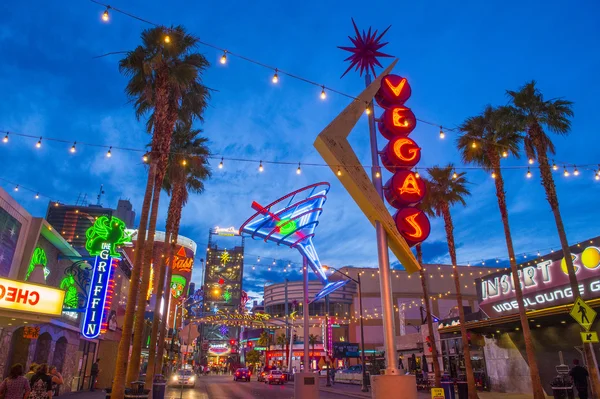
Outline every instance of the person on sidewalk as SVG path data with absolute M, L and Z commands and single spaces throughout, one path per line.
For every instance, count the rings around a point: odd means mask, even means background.
M 36 373 L 31 379 L 31 391 L 29 399 L 47 399 L 52 398 L 52 389 L 53 377 L 48 374 L 49 370 L 48 365 L 44 363 L 39 365 L 36 371 Z
M 38 365 L 39 364 L 35 363 L 35 362 L 30 365 L 29 371 L 25 374 L 25 378 L 30 382 L 33 375 L 35 375 Z
M 580 399 L 588 399 L 588 383 L 587 379 L 589 375 L 587 370 L 583 367 L 579 365 L 579 360 L 574 358 L 573 362 L 574 366 L 570 371 L 569 374 L 572 378 Z
M 16 364 L 11 367 L 9 377 L 4 380 L 0 386 L 0 396 L 4 399 L 20 399 L 27 398 L 30 392 L 30 387 L 29 382 L 23 375 L 23 366 L 20 364 Z
M 93 392 L 95 388 L 95 386 L 99 372 L 100 372 L 99 365 L 100 358 L 98 358 L 92 365 L 90 375 L 90 391 Z
M 59 373 L 56 367 L 57 366 L 51 366 L 49 370 L 50 370 L 50 374 L 52 378 L 52 385 L 53 395 L 54 397 L 58 396 L 60 391 L 60 387 L 64 382 L 64 380 L 60 372 Z
M 330 375 L 330 380 L 332 385 L 335 385 L 335 376 L 336 372 L 335 368 L 331 367 L 329 371 Z

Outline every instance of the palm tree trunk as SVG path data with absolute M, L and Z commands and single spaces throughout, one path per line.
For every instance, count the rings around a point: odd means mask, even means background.
M 447 240 L 450 255 L 453 268 L 453 274 L 455 285 L 459 316 L 460 328 L 464 354 L 465 368 L 467 379 L 469 395 L 469 399 L 478 399 L 477 391 L 472 366 L 469 342 L 465 324 L 465 320 L 458 268 L 457 269 L 456 251 L 453 233 L 453 224 L 448 204 L 446 203 L 442 211 L 444 221 Z
M 548 202 L 550 204 L 555 221 L 568 273 L 574 301 L 581 296 L 571 253 L 559 206 L 555 185 L 545 147 L 540 139 L 540 135 L 535 133 L 542 127 L 534 126 L 533 131 L 531 135 L 537 152 L 542 183 L 545 190 Z M 592 344 L 583 344 L 590 379 L 595 396 L 600 397 L 600 378 L 598 374 L 598 366 L 594 360 Z
M 154 191 L 148 232 L 144 249 L 143 262 L 142 278 L 139 291 L 137 297 L 137 307 L 135 315 L 133 343 L 132 345 L 131 356 L 127 369 L 126 383 L 128 384 L 139 379 L 141 358 L 141 348 L 144 341 L 143 336 L 145 320 L 145 313 L 147 301 L 147 295 L 150 279 L 150 271 L 154 258 L 154 236 L 156 229 L 157 220 L 162 181 L 159 183 L 158 179 L 163 176 L 159 171 L 156 176 L 154 187 Z
M 427 317 L 427 321 L 430 341 L 432 346 L 432 355 L 435 380 L 434 381 L 435 387 L 441 387 L 441 373 L 435 336 L 431 314 L 431 309 L 428 292 L 426 274 L 423 268 L 422 249 L 421 244 L 417 244 L 416 249 L 418 263 L 421 265 L 420 276 Z
M 499 157 L 496 153 L 489 155 L 492 162 L 494 171 L 496 175 L 495 182 L 497 199 L 503 225 L 509 257 L 510 265 L 518 308 L 522 331 L 525 343 L 526 354 L 531 376 L 533 395 L 534 399 L 545 399 L 545 394 L 542 385 L 536 358 L 529 324 L 523 299 L 523 295 L 517 268 L 517 263 L 510 229 L 505 195 L 503 178 L 501 173 Z
M 172 276 L 173 257 L 174 255 L 175 243 L 177 242 L 183 204 L 183 193 L 185 190 L 185 182 L 179 182 L 173 189 L 172 200 L 169 209 L 169 215 L 173 215 L 172 221 L 173 227 L 171 244 L 169 247 L 169 253 L 167 258 L 170 260 L 165 281 L 165 305 L 164 312 L 165 314 L 161 321 L 159 329 L 160 336 L 158 340 L 158 360 L 156 363 L 155 371 L 162 372 L 163 359 L 167 321 L 171 304 L 171 294 L 169 289 Z
M 163 294 L 163 290 L 166 271 L 166 262 L 169 250 L 171 244 L 170 239 L 172 227 L 171 226 L 170 215 L 167 219 L 167 225 L 164 243 L 163 244 L 162 256 L 160 260 L 160 264 L 159 275 L 156 284 L 156 292 L 152 326 L 148 351 L 148 364 L 146 374 L 145 385 L 146 389 L 151 389 L 154 377 L 155 371 L 154 369 L 156 357 L 156 348 L 158 329 L 162 318 L 166 317 L 166 314 L 160 315 Z
M 149 169 L 147 183 L 141 214 L 135 253 L 128 292 L 128 298 L 136 298 L 138 293 L 141 270 L 141 258 L 145 244 L 146 230 L 150 208 L 156 171 L 156 161 L 151 161 Z M 111 397 L 117 399 L 122 399 L 124 396 L 125 382 L 125 375 L 129 356 L 129 352 L 133 327 L 133 319 L 135 310 L 136 302 L 132 300 L 127 302 L 122 331 L 121 338 L 118 349 L 114 378 L 112 386 Z

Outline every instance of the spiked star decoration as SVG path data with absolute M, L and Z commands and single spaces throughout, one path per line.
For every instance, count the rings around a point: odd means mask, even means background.
M 381 34 L 377 35 L 378 31 L 372 31 L 370 27 L 367 33 L 363 30 L 362 35 L 353 19 L 352 20 L 356 36 L 354 37 L 349 37 L 355 47 L 347 47 L 337 46 L 341 49 L 353 53 L 344 61 L 350 61 L 350 65 L 346 71 L 342 74 L 341 78 L 355 66 L 355 71 L 360 71 L 360 77 L 365 71 L 369 74 L 369 68 L 376 77 L 374 66 L 383 67 L 376 57 L 392 57 L 392 55 L 386 54 L 378 51 L 389 42 L 382 43 L 380 42 L 385 33 L 389 30 L 390 26 L 384 30 Z

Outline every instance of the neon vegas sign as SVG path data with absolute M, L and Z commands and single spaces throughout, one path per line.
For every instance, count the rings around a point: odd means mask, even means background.
M 215 234 L 223 236 L 234 236 L 239 235 L 238 231 L 236 228 L 232 226 L 227 228 L 222 228 L 217 226 L 214 230 Z
M 561 258 L 542 261 L 530 266 L 521 267 L 518 271 L 519 280 L 523 291 L 525 307 L 532 309 L 539 309 L 571 302 L 573 296 L 564 260 Z M 518 311 L 518 304 L 515 297 L 512 275 L 510 271 L 501 273 L 496 273 L 481 279 L 477 287 L 480 307 L 490 316 L 504 314 L 514 313 Z M 573 260 L 580 291 L 583 298 L 590 298 L 597 297 L 600 290 L 600 249 L 594 246 L 590 246 L 578 253 L 572 253 Z

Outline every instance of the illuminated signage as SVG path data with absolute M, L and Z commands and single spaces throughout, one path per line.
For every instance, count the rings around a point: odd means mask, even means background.
M 375 99 L 380 106 L 386 109 L 395 104 L 397 105 L 401 105 L 410 98 L 412 92 L 411 87 L 406 78 L 401 77 L 393 74 L 389 74 L 382 79 L 381 86 L 386 89 L 379 90 L 375 96 Z
M 80 333 L 88 339 L 93 339 L 98 337 L 102 331 L 106 331 L 107 325 L 107 320 L 114 291 L 114 269 L 121 255 L 117 252 L 118 246 L 130 241 L 130 236 L 125 233 L 125 223 L 116 217 L 100 216 L 86 232 L 86 249 L 90 255 L 95 255 L 95 258 L 85 312 Z
M 570 285 L 568 274 L 563 266 L 565 262 L 561 251 L 519 266 L 518 275 L 523 294 L 523 301 L 526 308 L 531 309 L 540 309 L 573 302 L 573 295 Z M 480 308 L 491 317 L 519 312 L 512 276 L 509 270 L 491 274 L 478 280 L 477 289 Z M 581 247 L 571 247 L 572 254 L 581 296 L 585 299 L 600 297 L 600 247 L 590 245 L 581 251 Z
M 416 142 L 407 137 L 415 128 L 417 120 L 413 112 L 403 104 L 411 96 L 411 89 L 406 79 L 397 75 L 388 75 L 383 78 L 381 86 L 375 97 L 376 101 L 385 109 L 378 123 L 378 128 L 382 135 L 390 141 L 384 148 L 381 154 L 382 163 L 393 175 L 384 186 L 384 192 L 387 202 L 399 211 L 394 216 L 396 227 L 401 236 L 412 246 L 425 240 L 430 232 L 430 224 L 426 215 L 414 207 L 422 201 L 426 194 L 426 186 L 424 181 L 415 173 L 410 170 L 420 161 L 421 151 Z
M 186 252 L 185 247 L 181 246 L 180 247 L 176 254 L 172 259 L 172 262 L 167 259 L 167 265 L 172 266 L 173 270 L 183 273 L 191 273 L 194 261 L 193 256 L 189 258 Z
M 184 292 L 187 283 L 187 279 L 185 277 L 178 275 L 172 275 L 171 284 L 170 283 L 171 295 L 175 298 L 179 298 Z
M 238 232 L 235 227 L 232 226 L 227 228 L 222 228 L 217 226 L 214 230 L 214 234 L 222 236 L 235 236 L 239 235 Z
M 4 309 L 45 315 L 60 316 L 62 312 L 65 291 L 40 285 L 0 278 L 0 309 Z
M 51 272 L 47 266 L 47 256 L 44 250 L 38 247 L 34 251 L 26 273 L 25 280 L 29 280 L 31 274 L 35 269 L 36 266 L 41 266 L 43 270 L 44 280 L 45 280 Z
M 233 323 L 242 323 L 247 322 L 260 324 L 265 326 L 265 322 L 269 320 L 270 316 L 267 314 L 262 313 L 250 314 L 228 313 L 224 313 L 220 310 L 218 314 L 204 317 L 198 320 L 199 322 L 222 323 L 226 322 Z

